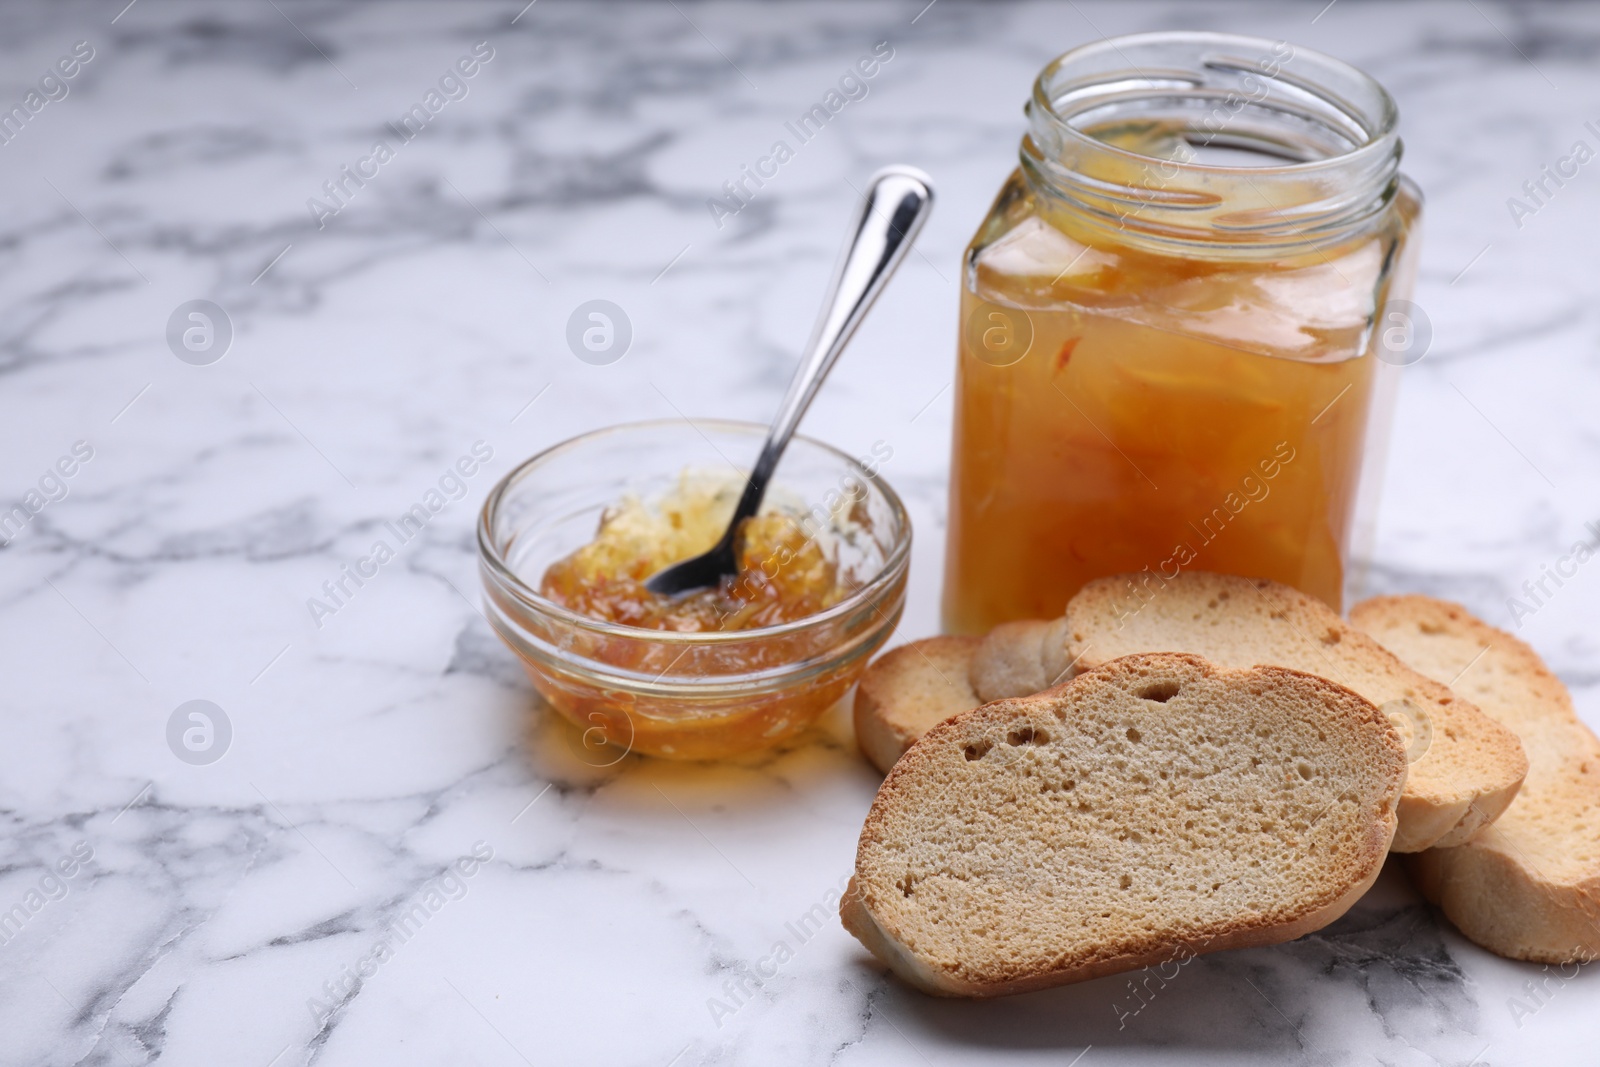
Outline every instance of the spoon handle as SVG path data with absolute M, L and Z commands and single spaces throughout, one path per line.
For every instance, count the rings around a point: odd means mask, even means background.
M 822 383 L 886 283 L 903 260 L 928 217 L 933 199 L 931 179 L 919 169 L 899 165 L 884 168 L 872 176 L 866 194 L 859 204 L 813 331 L 741 498 L 736 515 L 745 518 L 757 512 L 774 468 Z

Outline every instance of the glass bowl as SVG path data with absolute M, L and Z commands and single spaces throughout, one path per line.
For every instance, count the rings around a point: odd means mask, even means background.
M 582 616 L 541 595 L 537 587 L 548 565 L 594 539 L 603 511 L 630 493 L 651 502 L 673 490 L 683 470 L 720 472 L 726 478 L 744 478 L 766 435 L 766 426 L 729 421 L 675 419 L 621 425 L 575 437 L 529 459 L 506 475 L 489 494 L 478 522 L 480 569 L 490 623 L 524 665 L 538 693 L 584 732 L 584 742 L 675 759 L 711 759 L 775 745 L 801 731 L 847 693 L 873 654 L 894 630 L 903 610 L 911 535 L 910 521 L 897 494 L 873 470 L 835 448 L 797 434 L 776 471 L 767 500 L 796 514 L 810 534 L 828 539 L 854 588 L 830 609 L 789 623 L 740 631 L 678 632 L 633 627 Z

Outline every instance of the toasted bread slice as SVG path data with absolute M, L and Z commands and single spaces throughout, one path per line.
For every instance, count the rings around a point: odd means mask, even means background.
M 1065 618 L 1050 620 L 1022 620 L 1000 624 L 984 637 L 973 659 L 969 677 L 980 703 L 1038 692 L 1067 680 L 1074 671 L 1065 654 Z
M 1325 679 L 1279 667 L 1226 670 L 1194 656 L 1169 653 L 1126 657 L 1038 695 L 987 704 L 937 724 L 894 766 L 875 799 L 860 836 L 855 873 L 840 910 L 845 927 L 905 980 L 935 995 L 992 996 L 1063 984 L 1219 949 L 1277 943 L 1318 929 L 1342 915 L 1378 876 L 1393 833 L 1407 765 L 1400 733 L 1368 700 Z
M 1465 845 L 1427 850 L 1409 860 L 1418 887 L 1474 942 L 1504 957 L 1556 964 L 1600 958 L 1600 739 L 1578 718 L 1566 689 L 1529 646 L 1509 634 L 1485 624 L 1458 605 L 1422 596 L 1378 597 L 1354 606 L 1350 620 L 1422 673 L 1447 685 L 1519 735 L 1529 760 L 1529 772 L 1516 799 L 1498 820 Z
M 1068 605 L 1068 657 L 1084 669 L 1138 651 L 1188 651 L 1229 667 L 1274 664 L 1317 674 L 1356 691 L 1382 709 L 1401 711 L 1418 734 L 1392 849 L 1400 853 L 1464 843 L 1506 810 L 1527 771 L 1527 761 L 1515 734 L 1439 683 L 1410 668 L 1372 638 L 1348 624 L 1319 600 L 1276 582 L 1187 571 L 1166 582 L 1147 574 L 1101 579 L 1087 584 Z
M 969 668 L 980 638 L 960 636 L 942 636 L 920 640 L 894 648 L 871 664 L 860 680 L 855 697 L 853 717 L 858 746 L 874 765 L 886 774 L 907 748 L 937 722 L 981 704 L 968 681 Z

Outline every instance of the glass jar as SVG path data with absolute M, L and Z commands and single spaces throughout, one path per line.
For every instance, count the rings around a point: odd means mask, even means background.
M 1056 617 L 1085 581 L 1128 572 L 1152 587 L 1190 568 L 1276 579 L 1341 608 L 1363 475 L 1381 444 L 1388 373 L 1405 355 L 1383 351 L 1379 311 L 1411 294 L 1421 198 L 1398 170 L 1401 152 L 1394 101 L 1373 79 L 1334 58 L 1265 39 L 1184 31 L 1110 39 L 1069 52 L 1045 67 L 1034 86 L 1020 160 L 964 255 L 944 607 L 946 630 L 978 634 L 1007 619 Z
M 836 605 L 794 621 L 744 630 L 686 631 L 637 628 L 578 614 L 541 593 L 541 579 L 551 564 L 593 540 L 604 511 L 630 495 L 649 502 L 670 494 L 685 469 L 743 476 L 766 438 L 767 426 L 729 421 L 672 419 L 615 426 L 570 439 L 529 459 L 508 473 L 488 494 L 476 535 L 488 622 L 522 662 L 540 697 L 581 731 L 581 758 L 594 765 L 610 765 L 631 752 L 676 759 L 714 759 L 777 745 L 797 735 L 844 696 L 897 625 L 903 611 L 912 532 L 903 503 L 881 474 L 841 451 L 801 435 L 793 437 L 768 495 L 769 502 L 789 499 L 808 535 L 828 540 L 855 588 Z

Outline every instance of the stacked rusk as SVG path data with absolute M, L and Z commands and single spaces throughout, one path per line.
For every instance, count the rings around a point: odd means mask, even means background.
M 856 734 L 866 756 L 888 773 L 861 835 L 855 880 L 841 912 L 847 927 L 901 976 L 932 993 L 990 995 L 1075 981 L 1182 955 L 1287 940 L 1331 923 L 1373 882 L 1386 851 L 1407 853 L 1416 884 L 1472 941 L 1510 958 L 1560 964 L 1600 957 L 1600 741 L 1580 722 L 1562 685 L 1528 646 L 1449 603 L 1418 596 L 1379 598 L 1357 605 L 1347 623 L 1319 601 L 1277 583 L 1191 571 L 1161 582 L 1115 576 L 1086 585 L 1059 620 L 1007 623 L 983 638 L 934 638 L 893 649 L 870 667 L 855 697 Z

